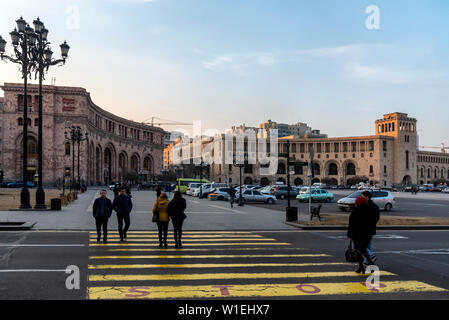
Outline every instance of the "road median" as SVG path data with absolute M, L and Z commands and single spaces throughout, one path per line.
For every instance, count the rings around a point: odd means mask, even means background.
M 393 216 L 381 215 L 380 219 L 377 225 L 378 230 L 435 230 L 449 230 L 449 218 L 421 217 Z M 322 214 L 320 222 L 316 217 L 312 221 L 300 219 L 300 221 L 286 222 L 286 224 L 300 228 L 304 230 L 346 230 L 348 224 L 349 214 Z

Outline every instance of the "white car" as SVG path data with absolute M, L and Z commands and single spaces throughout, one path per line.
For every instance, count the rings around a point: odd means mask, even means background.
M 449 187 L 444 189 L 441 191 L 444 193 L 449 193 Z
M 213 194 L 217 195 L 217 200 L 229 200 L 229 187 L 220 187 L 212 190 L 209 194 L 209 195 Z
M 275 203 L 277 200 L 275 196 L 273 195 L 269 195 L 263 194 L 256 190 L 252 190 L 248 189 L 242 192 L 242 196 L 243 202 L 261 202 L 271 204 Z M 238 202 L 239 196 L 241 195 L 237 194 L 236 195 L 236 202 Z
M 268 186 L 270 185 L 267 186 L 262 188 L 263 189 L 257 190 L 260 191 L 262 194 L 271 195 L 271 190 L 272 186 Z
M 190 183 L 187 188 L 186 191 L 186 195 L 192 195 L 194 189 L 199 187 L 202 184 L 198 183 Z
M 303 187 L 301 188 L 300 188 L 298 196 L 299 195 L 304 194 L 308 194 L 309 192 L 309 187 Z M 315 190 L 320 189 L 320 188 L 316 186 L 312 186 L 311 189 L 311 190 Z
M 382 190 L 371 190 L 372 197 L 372 201 L 377 205 L 378 205 L 380 210 L 391 211 L 394 207 L 395 203 L 395 199 L 393 195 L 392 195 L 390 191 Z M 363 191 L 356 191 L 345 197 L 337 201 L 338 208 L 343 211 L 349 211 L 353 210 L 355 205 L 355 201 L 357 197 L 361 196 Z

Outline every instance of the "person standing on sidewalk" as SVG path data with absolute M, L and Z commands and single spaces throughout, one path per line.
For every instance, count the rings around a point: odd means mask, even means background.
M 100 197 L 95 200 L 93 206 L 93 216 L 96 220 L 97 238 L 97 242 L 100 242 L 101 236 L 101 229 L 103 226 L 103 241 L 106 245 L 107 241 L 107 228 L 108 220 L 112 213 L 112 204 L 111 200 L 106 197 L 107 191 L 103 189 L 100 192 Z
M 186 208 L 186 200 L 182 196 L 181 191 L 175 191 L 174 194 L 173 200 L 171 200 L 168 206 L 168 214 L 171 219 L 173 224 L 174 230 L 175 248 L 181 248 L 182 246 L 181 240 L 182 234 L 182 228 L 183 222 L 186 217 L 184 212 Z
M 373 236 L 376 234 L 376 225 L 380 218 L 380 212 L 379 208 L 372 200 L 372 193 L 369 191 L 365 191 L 361 194 L 368 200 L 368 205 L 370 209 L 369 213 L 370 215 L 370 219 L 372 219 L 372 226 L 373 228 L 371 232 Z M 367 249 L 367 251 L 370 256 L 372 261 L 375 262 L 378 258 L 373 254 L 372 249 L 372 238 L 371 240 L 368 244 Z M 365 259 L 364 264 L 368 266 L 369 263 L 367 259 Z
M 233 205 L 235 201 L 235 196 L 236 192 L 234 187 L 231 185 L 229 189 L 230 201 L 231 208 L 233 208 Z
M 373 220 L 370 213 L 371 209 L 368 205 L 368 201 L 364 196 L 359 196 L 355 202 L 355 208 L 351 213 L 349 217 L 349 223 L 347 233 L 347 237 L 353 242 L 355 249 L 359 251 L 359 268 L 355 272 L 364 274 L 366 268 L 362 261 L 364 256 L 367 260 L 369 265 L 375 265 L 367 251 L 367 247 L 371 240 L 373 235 L 372 234 L 375 224 L 373 229 Z
M 113 204 L 113 208 L 117 214 L 118 226 L 118 230 L 120 237 L 120 241 L 122 242 L 126 239 L 128 230 L 130 225 L 130 213 L 132 209 L 133 205 L 130 197 L 126 194 L 126 190 L 123 186 L 120 190 L 120 194 L 114 199 Z M 123 222 L 125 222 L 125 225 L 123 229 Z
M 166 191 L 168 195 L 168 199 L 170 199 L 171 187 L 170 183 L 167 183 L 166 187 Z
M 169 202 L 167 198 L 167 194 L 162 192 L 160 196 L 154 204 L 152 212 L 157 216 L 156 222 L 158 227 L 159 247 L 161 247 L 164 245 L 165 248 L 167 248 L 167 237 L 169 221 L 169 217 L 167 209 L 168 209 Z
M 162 191 L 160 186 L 158 183 L 155 189 L 157 196 L 157 198 L 159 198 L 161 194 L 161 190 Z

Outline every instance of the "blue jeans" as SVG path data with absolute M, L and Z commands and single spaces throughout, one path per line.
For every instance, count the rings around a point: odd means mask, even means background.
M 231 208 L 233 208 L 233 204 L 235 200 L 235 198 L 231 196 L 230 198 L 230 202 Z
M 375 255 L 373 253 L 371 245 L 372 247 L 372 241 L 370 241 L 367 247 L 367 251 L 370 257 L 373 258 Z M 366 262 L 368 262 L 366 258 L 364 262 L 368 263 Z

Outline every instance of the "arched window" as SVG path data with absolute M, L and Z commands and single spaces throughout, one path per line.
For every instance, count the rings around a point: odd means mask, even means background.
M 338 175 L 338 168 L 336 164 L 335 163 L 331 163 L 329 166 L 328 173 L 328 175 Z
M 370 174 L 373 174 L 373 165 L 370 165 Z
M 314 163 L 313 165 L 314 171 L 314 175 L 320 175 L 320 165 L 318 163 Z
M 284 163 L 280 162 L 279 161 L 278 167 L 277 174 L 286 174 L 286 168 Z
M 420 173 L 421 171 L 420 176 L 421 178 L 424 177 L 424 170 L 422 167 L 420 170 Z
M 65 145 L 65 155 L 70 155 L 71 153 L 71 147 L 69 142 L 66 142 Z
M 39 118 L 35 118 L 34 122 L 34 126 L 37 127 L 39 126 Z
M 431 170 L 432 169 L 428 168 L 427 173 L 428 178 L 432 177 L 431 176 Z
M 434 172 L 434 178 L 437 178 L 437 170 L 435 167 Z
M 31 118 L 27 118 L 27 123 L 30 128 L 32 124 L 32 122 Z
M 27 143 L 27 150 L 28 156 L 36 156 L 37 154 L 37 141 L 33 137 L 29 137 Z
M 352 163 L 348 163 L 346 169 L 346 174 L 349 175 L 356 175 L 356 169 L 354 164 Z
M 18 125 L 21 126 L 23 125 L 23 120 L 20 116 L 20 118 L 18 118 Z

